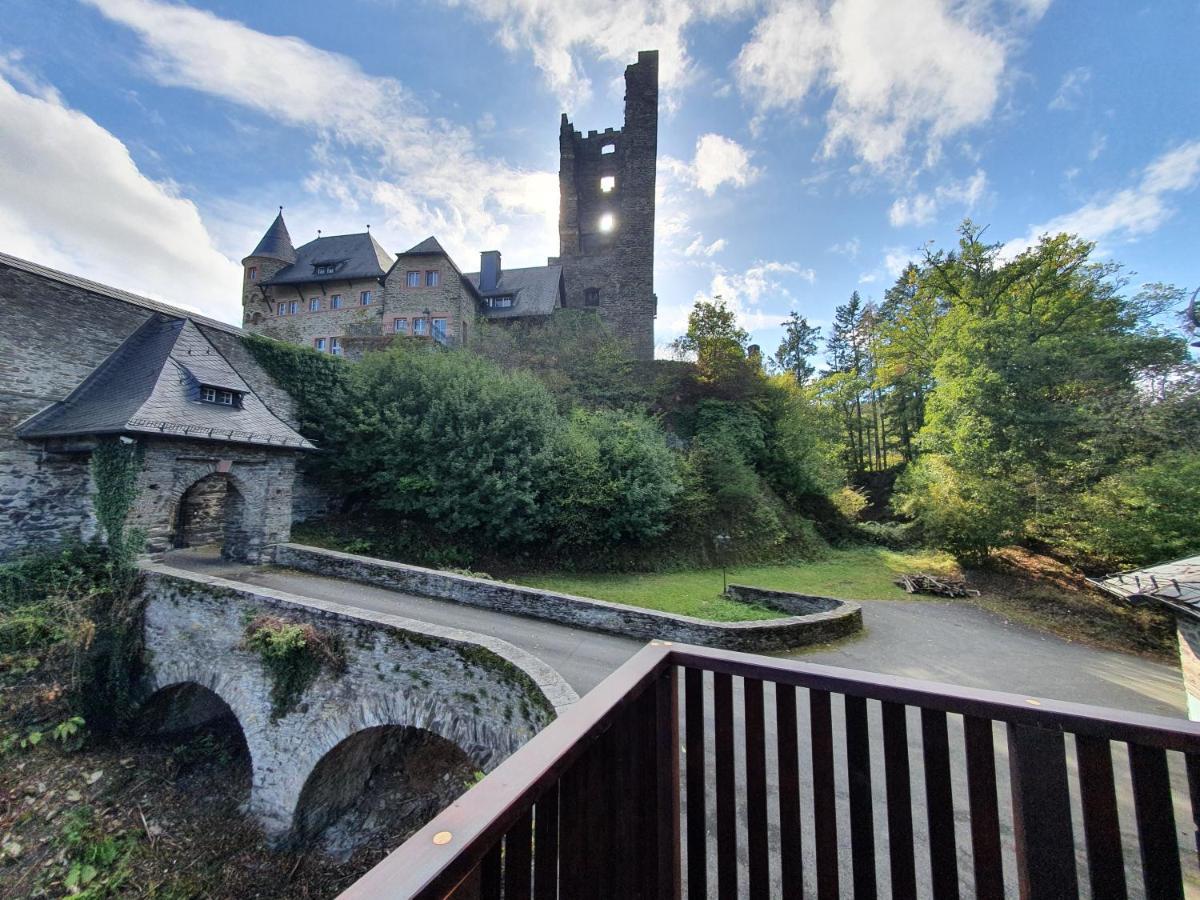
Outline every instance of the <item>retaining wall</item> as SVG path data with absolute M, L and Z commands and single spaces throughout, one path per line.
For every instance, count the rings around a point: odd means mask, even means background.
M 777 619 L 734 622 L 715 622 L 441 571 L 291 543 L 276 545 L 275 564 L 316 574 L 362 582 L 413 594 L 645 640 L 658 639 L 752 652 L 779 650 L 830 641 L 862 629 L 861 607 L 854 602 L 731 586 L 753 602 L 790 614 Z

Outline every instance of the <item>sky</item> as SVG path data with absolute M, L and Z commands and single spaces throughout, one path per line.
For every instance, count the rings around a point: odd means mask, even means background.
M 295 243 L 367 227 L 393 253 L 435 234 L 464 271 L 477 270 L 479 250 L 500 248 L 506 266 L 538 265 L 557 252 L 558 121 L 564 110 L 580 131 L 621 126 L 624 69 L 642 48 L 660 50 L 660 116 L 655 276 L 660 354 L 683 329 L 694 300 L 720 294 L 768 354 L 792 309 L 825 328 L 853 290 L 876 300 L 925 246 L 949 247 L 964 216 L 988 227 L 984 236 L 1015 253 L 1046 232 L 1068 231 L 1097 242 L 1097 257 L 1126 264 L 1133 281 L 1200 286 L 1200 3 L 1195 0 L 670 0 L 255 0 L 193 0 L 6 0 L 0 39 L 0 250 L 230 321 L 240 322 L 241 265 L 282 204 Z

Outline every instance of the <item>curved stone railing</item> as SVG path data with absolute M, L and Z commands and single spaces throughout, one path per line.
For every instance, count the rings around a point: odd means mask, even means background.
M 659 639 L 751 652 L 780 650 L 825 642 L 847 636 L 862 628 L 862 608 L 855 602 L 731 585 L 730 596 L 786 613 L 778 619 L 719 622 L 657 611 L 308 546 L 288 543 L 275 546 L 275 564 L 319 575 L 342 578 L 423 596 L 645 640 Z

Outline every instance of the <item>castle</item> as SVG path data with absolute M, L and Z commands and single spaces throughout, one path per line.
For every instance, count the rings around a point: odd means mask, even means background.
M 369 232 L 322 237 L 294 248 L 281 211 L 252 253 L 243 260 L 243 326 L 248 330 L 338 355 L 353 355 L 404 335 L 450 345 L 467 345 L 479 319 L 501 322 L 545 319 L 561 309 L 593 309 L 615 334 L 626 339 L 637 358 L 652 359 L 657 300 L 653 285 L 654 228 L 658 98 L 658 52 L 644 50 L 626 70 L 624 125 L 621 130 L 589 131 L 586 137 L 562 114 L 560 130 L 560 254 L 541 266 L 504 270 L 499 250 L 482 251 L 478 272 L 464 273 L 433 236 L 392 257 Z

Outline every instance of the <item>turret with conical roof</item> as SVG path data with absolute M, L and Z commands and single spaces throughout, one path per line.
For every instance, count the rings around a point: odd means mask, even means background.
M 271 314 L 270 304 L 261 285 L 279 271 L 295 262 L 296 253 L 280 207 L 278 214 L 253 251 L 242 262 L 244 270 L 243 287 L 243 324 L 251 324 L 255 317 Z

